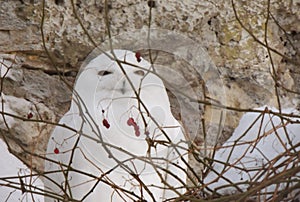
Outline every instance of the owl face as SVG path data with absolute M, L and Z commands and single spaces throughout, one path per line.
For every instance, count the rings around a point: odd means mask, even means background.
M 163 85 L 160 79 L 156 76 L 148 71 L 151 65 L 145 60 L 138 61 L 133 52 L 122 50 L 113 50 L 118 60 L 122 62 L 118 64 L 115 60 L 109 57 L 113 57 L 111 53 L 107 52 L 108 56 L 105 54 L 101 54 L 89 62 L 81 71 L 75 83 L 75 90 L 78 94 L 73 98 L 78 100 L 77 95 L 81 96 L 82 104 L 86 105 L 91 114 L 101 105 L 101 109 L 106 108 L 113 103 L 117 102 L 124 107 L 124 106 L 129 100 L 129 98 L 135 98 L 137 93 L 142 94 L 146 94 L 150 86 L 155 85 L 159 82 Z
M 126 132 L 122 132 L 122 134 L 132 134 L 132 128 L 128 128 L 127 124 L 128 118 L 134 118 L 141 131 L 148 131 L 150 126 L 153 127 L 152 131 L 154 131 L 157 127 L 152 121 L 150 117 L 151 116 L 162 125 L 167 125 L 166 120 L 167 114 L 171 114 L 170 110 L 169 101 L 164 84 L 160 78 L 150 70 L 151 68 L 151 64 L 140 57 L 136 57 L 135 53 L 124 50 L 114 50 L 116 56 L 120 63 L 117 62 L 104 54 L 100 55 L 91 61 L 86 67 L 87 71 L 93 71 L 93 77 L 96 77 L 95 86 L 96 90 L 93 103 L 93 112 L 95 115 L 97 122 L 102 123 L 103 119 L 107 119 L 111 126 L 110 131 L 115 127 L 124 129 L 125 128 L 131 131 Z M 100 124 L 103 130 L 107 131 L 107 124 L 102 127 L 103 124 Z
M 134 53 L 129 51 L 123 50 L 114 50 L 115 53 L 120 63 L 117 62 L 111 59 L 107 56 L 103 54 L 97 57 L 88 64 L 86 68 L 94 70 L 94 74 L 97 78 L 95 83 L 96 87 L 96 91 L 94 97 L 96 105 L 102 105 L 102 108 L 105 108 L 112 103 L 116 103 L 117 102 L 125 108 L 128 103 L 128 101 L 133 100 L 141 99 L 149 94 L 158 93 L 162 90 L 165 91 L 163 83 L 159 77 L 154 74 L 151 70 L 151 64 L 145 60 L 138 58 L 141 60 L 137 60 Z M 143 102 L 148 102 L 149 99 L 144 99 Z M 164 93 L 160 93 L 160 97 L 164 95 Z
M 98 80 L 99 78 L 97 85 L 97 93 L 103 94 L 105 91 L 109 91 L 115 95 L 116 96 L 124 97 L 127 96 L 131 95 L 135 91 L 133 90 L 137 91 L 142 88 L 145 84 L 145 82 L 143 82 L 143 79 L 147 79 L 149 78 L 145 78 L 146 72 L 146 70 L 139 69 L 131 66 L 129 65 L 123 65 L 119 66 L 117 63 L 113 62 L 110 66 L 107 67 L 107 69 L 103 70 L 102 69 L 97 72 Z
M 131 96 L 134 91 L 141 91 L 144 86 L 148 86 L 152 83 L 155 84 L 159 79 L 153 74 L 148 71 L 151 65 L 147 61 L 143 60 L 139 62 L 138 61 L 133 52 L 126 51 L 122 50 L 114 50 L 118 60 L 122 61 L 121 63 L 111 60 L 106 56 L 99 57 L 95 58 L 92 64 L 95 68 L 97 72 L 98 79 L 97 86 L 97 94 L 98 92 L 103 95 L 104 91 L 108 91 L 116 96 L 122 97 Z M 105 60 L 107 59 L 111 61 L 106 61 L 103 65 L 103 57 L 106 57 Z

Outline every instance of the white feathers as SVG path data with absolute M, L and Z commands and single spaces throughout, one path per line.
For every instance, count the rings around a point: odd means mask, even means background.
M 298 124 L 292 124 L 284 119 L 283 124 L 279 117 L 267 113 L 263 114 L 248 112 L 241 119 L 239 125 L 235 130 L 233 134 L 222 146 L 215 154 L 213 168 L 214 171 L 210 171 L 203 182 L 211 189 L 221 194 L 233 194 L 242 191 L 246 191 L 252 184 L 261 183 L 279 174 L 285 170 L 297 165 L 297 158 L 296 154 L 300 151 L 299 144 L 300 140 Z M 264 200 L 271 195 L 267 193 L 273 193 L 276 189 L 280 190 L 285 189 L 286 183 L 278 183 L 277 187 L 274 185 L 265 187 L 261 192 L 260 200 Z M 300 113 L 295 110 L 289 109 L 284 109 L 282 113 Z M 268 108 L 274 112 L 279 111 L 274 108 Z M 260 110 L 265 110 L 263 106 Z M 299 178 L 299 173 L 298 175 L 294 178 Z M 290 120 L 296 121 L 295 118 Z
M 186 181 L 187 145 L 180 125 L 171 113 L 169 100 L 162 80 L 154 73 L 150 63 L 144 60 L 138 61 L 133 52 L 122 50 L 113 50 L 119 62 L 114 61 L 113 56 L 110 52 L 100 55 L 88 63 L 81 71 L 75 85 L 71 107 L 59 123 L 75 129 L 74 131 L 58 126 L 54 130 L 49 141 L 47 151 L 47 158 L 55 161 L 45 161 L 45 171 L 57 171 L 46 176 L 50 178 L 45 180 L 45 187 L 50 191 L 56 193 L 61 197 L 87 201 L 136 201 L 140 200 L 155 201 L 162 201 L 168 198 L 176 197 L 184 193 L 183 187 Z M 45 201 L 55 201 L 49 197 Z

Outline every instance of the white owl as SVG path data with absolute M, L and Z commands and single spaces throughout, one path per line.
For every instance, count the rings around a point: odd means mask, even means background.
M 169 100 L 162 80 L 154 73 L 150 63 L 137 56 L 133 52 L 125 50 L 113 50 L 118 61 L 118 63 L 111 52 L 101 54 L 89 62 L 80 72 L 76 82 L 70 109 L 59 122 L 62 126 L 56 126 L 49 140 L 45 164 L 45 191 L 50 197 L 46 197 L 46 201 L 51 202 L 64 199 L 68 201 L 72 200 L 85 201 L 162 201 L 179 196 L 185 192 L 187 160 L 188 162 L 187 145 L 181 126 L 171 113 Z M 76 129 L 72 131 L 67 127 Z

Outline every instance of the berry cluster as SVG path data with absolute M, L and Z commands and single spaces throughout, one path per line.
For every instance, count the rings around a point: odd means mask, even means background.
M 135 131 L 135 134 L 138 138 L 140 136 L 140 132 L 139 127 L 136 122 L 135 122 L 133 118 L 129 118 L 127 121 L 127 125 L 129 126 L 133 126 Z

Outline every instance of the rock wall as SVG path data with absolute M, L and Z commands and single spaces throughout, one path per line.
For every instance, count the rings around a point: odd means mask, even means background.
M 272 1 L 268 10 L 267 1 L 234 1 L 222 0 L 200 1 L 193 0 L 181 1 L 172 0 L 168 1 L 157 0 L 157 1 L 114 0 L 108 2 L 108 18 L 112 37 L 125 32 L 135 32 L 149 25 L 149 4 L 155 4 L 151 10 L 151 27 L 171 30 L 182 33 L 189 37 L 202 46 L 209 55 L 221 76 L 226 95 L 226 103 L 220 103 L 231 107 L 236 110 L 227 110 L 224 129 L 219 141 L 223 141 L 230 136 L 231 132 L 237 125 L 242 114 L 238 109 L 245 109 L 268 105 L 278 107 L 275 85 L 277 86 L 281 105 L 285 107 L 300 107 L 299 100 L 300 73 L 299 69 L 300 59 L 299 55 L 300 41 L 300 1 Z M 57 122 L 64 113 L 68 110 L 71 98 L 71 90 L 77 73 L 81 64 L 89 52 L 108 38 L 106 23 L 105 5 L 104 1 L 58 0 L 46 1 L 44 6 L 42 1 L 28 0 L 0 0 L 0 47 L 1 91 L 4 95 L 2 111 L 17 115 L 20 119 L 12 119 L 7 116 L 8 122 L 1 119 L 1 135 L 7 139 L 12 145 L 12 151 L 19 155 L 27 164 L 33 164 L 34 169 L 43 170 L 43 161 L 38 157 L 33 162 L 31 156 L 23 152 L 19 145 L 36 154 L 43 154 L 46 147 L 49 135 L 54 126 L 50 122 Z M 201 117 L 206 120 L 210 116 L 203 107 Z M 204 141 L 200 131 L 196 142 L 200 145 Z M 215 135 L 208 141 L 213 144 Z M 269 16 L 268 23 L 266 28 L 267 15 Z M 34 122 L 42 119 L 42 123 Z M 182 67 L 182 72 L 188 71 Z M 217 85 L 213 87 L 218 92 Z M 9 74 L 4 76 L 7 69 Z M 219 99 L 216 92 L 215 98 Z M 126 43 L 130 44 L 132 39 Z

